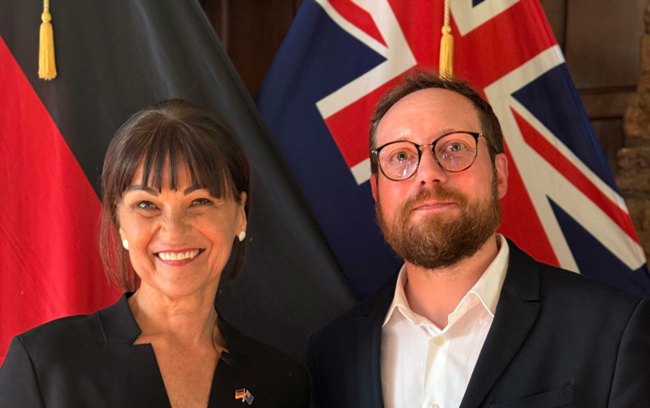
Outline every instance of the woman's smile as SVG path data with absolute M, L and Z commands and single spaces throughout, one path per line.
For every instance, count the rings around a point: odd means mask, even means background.
M 205 250 L 204 248 L 184 248 L 186 249 L 174 250 L 167 250 L 155 253 L 154 254 L 160 261 L 168 265 L 173 266 L 181 266 L 186 265 L 198 258 Z

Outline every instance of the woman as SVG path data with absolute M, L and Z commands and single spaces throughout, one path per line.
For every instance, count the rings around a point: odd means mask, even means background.
M 245 337 L 221 318 L 214 306 L 219 280 L 234 247 L 234 274 L 240 269 L 244 256 L 250 174 L 249 164 L 231 129 L 213 115 L 180 100 L 169 100 L 137 113 L 118 130 L 107 151 L 102 176 L 104 217 L 101 238 L 102 257 L 109 280 L 127 291 L 117 303 L 92 315 L 63 318 L 38 327 L 14 338 L 0 374 L 0 407 L 241 407 L 243 402 L 260 407 L 303 407 L 308 405 L 309 381 L 305 370 L 296 362 L 275 349 Z

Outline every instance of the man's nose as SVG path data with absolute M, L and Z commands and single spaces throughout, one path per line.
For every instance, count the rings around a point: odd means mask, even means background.
M 447 172 L 440 166 L 436 160 L 431 146 L 423 146 L 422 149 L 420 162 L 415 176 L 416 182 L 422 185 L 444 184 L 447 180 L 448 176 Z

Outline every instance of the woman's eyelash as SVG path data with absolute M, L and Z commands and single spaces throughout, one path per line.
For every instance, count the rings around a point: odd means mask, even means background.
M 138 209 L 145 210 L 153 210 L 157 209 L 156 205 L 149 201 L 144 200 L 136 203 L 134 207 Z M 192 206 L 199 206 L 210 205 L 214 202 L 206 198 L 200 198 L 192 201 Z

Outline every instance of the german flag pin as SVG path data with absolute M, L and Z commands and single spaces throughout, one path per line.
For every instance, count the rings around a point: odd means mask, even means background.
M 241 402 L 246 402 L 250 405 L 251 405 L 254 399 L 254 397 L 250 392 L 249 390 L 243 389 L 239 389 L 235 391 L 235 399 L 240 399 L 243 401 Z

